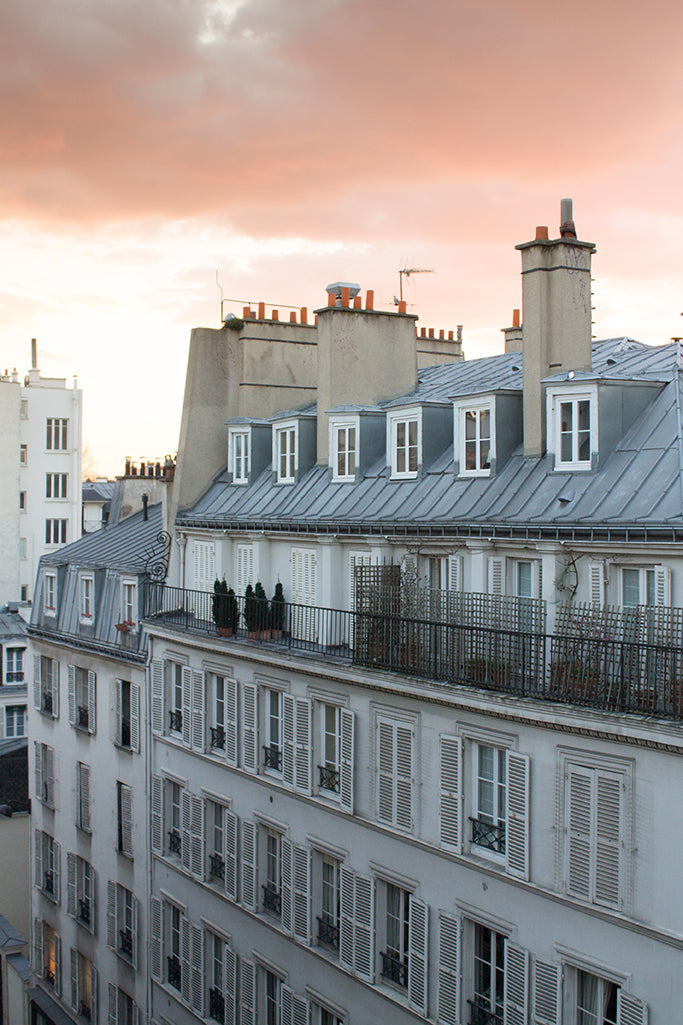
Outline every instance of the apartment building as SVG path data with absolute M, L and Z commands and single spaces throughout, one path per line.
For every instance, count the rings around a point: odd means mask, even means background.
M 136 853 L 148 843 L 145 874 L 125 882 L 112 866 L 106 876 L 136 894 L 148 1017 L 162 1025 L 215 1021 L 227 1025 L 353 1025 L 379 1021 L 449 1025 L 667 1025 L 679 1017 L 678 969 L 683 945 L 683 905 L 676 873 L 683 709 L 683 516 L 679 360 L 675 346 L 650 348 L 628 338 L 591 340 L 591 244 L 577 239 L 570 204 L 564 201 L 559 239 L 542 230 L 521 246 L 523 309 L 506 331 L 504 354 L 465 362 L 453 348 L 440 363 L 420 353 L 424 336 L 404 307 L 383 313 L 353 285 L 335 284 L 311 324 L 306 310 L 286 324 L 249 307 L 218 330 L 193 331 L 175 478 L 167 512 L 174 536 L 165 581 L 138 577 L 148 702 L 140 696 L 140 772 L 133 780 Z M 72 949 L 71 1015 L 132 1021 L 120 992 L 142 1003 L 116 976 L 82 1009 L 78 958 L 95 958 L 88 934 L 64 917 L 43 889 L 34 895 L 34 921 L 59 922 Z M 67 620 L 49 624 L 44 601 L 33 610 L 35 642 L 69 662 L 77 646 L 100 681 L 105 653 L 88 640 L 66 591 L 60 592 Z M 63 553 L 75 568 L 107 528 Z M 38 586 L 47 595 L 52 567 L 43 559 Z M 121 960 L 110 951 L 98 967 L 103 976 Z M 106 602 L 97 629 L 112 629 Z M 91 751 L 112 743 L 99 729 Z M 259 581 L 268 599 L 244 594 Z M 214 592 L 216 578 L 237 593 Z

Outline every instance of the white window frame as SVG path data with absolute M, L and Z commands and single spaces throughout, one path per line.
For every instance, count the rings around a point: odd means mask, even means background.
M 232 483 L 239 484 L 248 484 L 249 476 L 251 469 L 251 429 L 247 427 L 230 427 L 228 433 L 228 470 L 232 477 Z
M 25 661 L 26 647 L 10 646 L 4 648 L 5 664 L 5 684 L 14 684 L 23 682 L 25 678 Z
M 122 622 L 131 628 L 135 628 L 137 625 L 138 600 L 137 602 L 137 581 L 133 579 L 127 579 L 123 578 L 121 582 L 121 614 Z
M 56 616 L 57 612 L 57 573 L 46 572 L 45 579 L 44 612 L 46 616 Z
M 514 596 L 530 599 L 540 599 L 542 596 L 540 592 L 541 588 L 542 564 L 540 559 L 534 558 L 509 558 L 507 561 L 508 585 L 508 593 Z M 519 589 L 520 567 L 523 564 L 529 564 L 531 576 L 531 595 L 521 595 Z
M 558 471 L 591 470 L 593 454 L 598 452 L 598 401 L 597 384 L 577 388 L 577 386 L 548 388 L 546 395 L 547 437 L 547 449 L 555 458 L 554 469 Z M 588 460 L 574 459 L 563 461 L 561 457 L 561 403 L 566 402 L 579 402 L 589 401 L 590 455 Z M 573 455 L 576 455 L 578 428 L 574 415 L 573 442 Z
M 468 819 L 467 835 L 470 851 L 481 857 L 503 866 L 506 865 L 507 857 L 505 851 L 496 850 L 476 842 L 472 837 L 473 825 L 471 818 L 479 820 L 481 815 L 480 800 L 480 771 L 482 750 L 487 749 L 493 750 L 493 776 L 494 802 L 493 825 L 499 828 L 502 823 L 507 839 L 507 819 L 506 815 L 507 793 L 507 754 L 509 749 L 507 746 L 482 740 L 472 740 L 469 746 L 471 782 L 471 800 L 470 809 L 472 814 Z M 503 813 L 500 815 L 500 766 L 501 756 L 505 761 L 504 788 L 502 793 Z
M 280 688 L 271 686 L 262 686 L 260 700 L 263 715 L 262 736 L 264 742 L 261 753 L 261 762 L 264 774 L 273 776 L 281 779 L 283 775 L 284 725 L 284 690 Z M 272 756 L 273 748 L 279 756 L 279 769 L 265 763 L 266 755 L 265 748 L 268 748 Z M 277 698 L 277 714 L 273 714 L 273 701 Z
M 22 738 L 27 736 L 27 705 L 5 705 L 5 738 Z
M 45 523 L 46 531 L 45 535 L 46 539 L 45 541 L 46 545 L 58 545 L 67 543 L 68 533 L 68 518 L 46 518 Z
M 69 422 L 68 418 L 52 417 L 46 418 L 46 451 L 57 451 L 64 452 L 68 451 L 68 436 Z
M 491 475 L 491 467 L 481 467 L 479 443 L 480 437 L 480 418 L 482 412 L 488 412 L 490 428 L 489 435 L 489 464 L 495 460 L 496 446 L 495 423 L 495 398 L 478 398 L 474 400 L 463 400 L 454 402 L 454 452 L 458 454 L 458 477 L 487 477 Z M 475 413 L 476 431 L 476 466 L 472 469 L 466 469 L 466 414 L 471 412 Z
M 417 479 L 422 463 L 422 406 L 410 406 L 387 414 L 387 442 L 388 463 L 390 467 L 391 479 Z M 398 470 L 398 429 L 400 425 L 404 425 L 409 433 L 409 426 L 415 422 L 417 426 L 416 451 L 416 466 L 414 470 L 409 469 L 409 458 L 411 446 L 407 438 L 405 448 L 408 466 L 402 470 Z
M 330 417 L 328 449 L 333 482 L 355 482 L 359 461 L 360 418 L 356 416 L 342 418 Z M 339 439 L 343 433 L 346 439 L 346 447 L 344 472 L 339 472 Z M 348 436 L 350 430 L 355 431 L 352 462 L 349 458 Z
M 661 564 L 635 565 L 619 564 L 619 602 L 623 608 L 631 608 L 636 606 L 626 604 L 625 600 L 624 573 L 629 571 L 638 573 L 639 606 L 658 607 L 665 607 L 670 605 L 670 579 L 671 575 L 669 569 Z M 652 574 L 652 601 L 648 601 L 648 592 L 649 588 L 648 579 L 648 574 Z M 663 600 L 658 600 L 660 593 Z
M 95 579 L 93 574 L 82 574 L 79 579 L 79 619 L 81 623 L 90 624 L 94 622 L 95 606 Z
M 299 462 L 299 427 L 298 420 L 294 419 L 277 423 L 273 428 L 273 451 L 272 456 L 276 479 L 277 483 L 294 483 L 297 477 Z M 285 461 L 285 473 L 282 472 L 282 461 L 283 457 Z
M 46 475 L 46 499 L 50 501 L 59 500 L 66 500 L 68 497 L 68 474 L 60 472 L 48 472 Z
M 28 444 L 20 444 L 19 451 L 19 462 L 22 467 L 28 465 Z
M 315 708 L 318 720 L 319 761 L 315 761 L 317 795 L 339 804 L 341 797 L 342 743 L 342 709 L 343 705 L 339 702 L 321 700 L 315 702 Z M 328 709 L 335 717 L 335 729 L 333 735 L 327 728 L 327 717 Z M 333 745 L 335 750 L 333 759 L 327 758 L 327 737 L 333 737 Z M 325 775 L 330 773 L 334 775 Z

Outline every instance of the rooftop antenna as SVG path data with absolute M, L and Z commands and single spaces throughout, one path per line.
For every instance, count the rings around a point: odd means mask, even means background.
M 219 272 L 216 268 L 215 276 L 216 284 L 219 290 L 220 294 L 220 312 L 221 324 L 223 321 L 223 311 L 224 295 L 222 286 L 219 280 Z
M 399 269 L 399 300 L 394 299 L 397 306 L 398 301 L 403 301 L 403 277 L 409 277 L 413 274 L 418 273 L 434 273 L 436 269 L 412 268 Z

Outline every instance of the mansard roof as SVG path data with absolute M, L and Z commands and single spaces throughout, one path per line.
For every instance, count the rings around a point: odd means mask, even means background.
M 145 572 L 144 553 L 153 547 L 162 527 L 162 507 L 161 503 L 148 507 L 148 517 L 145 521 L 142 509 L 112 526 L 106 526 L 40 558 L 42 567 L 72 565 L 85 568 L 106 568 L 134 574 Z

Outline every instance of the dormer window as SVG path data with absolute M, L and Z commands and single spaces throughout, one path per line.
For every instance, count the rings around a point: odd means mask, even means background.
M 394 479 L 416 478 L 420 461 L 421 439 L 421 416 L 419 410 L 404 411 L 388 415 L 388 437 L 391 465 L 391 474 Z
M 44 607 L 45 614 L 52 616 L 56 615 L 57 589 L 57 578 L 55 573 L 46 573 L 45 578 Z
M 250 434 L 248 430 L 230 429 L 229 434 L 229 463 L 228 467 L 231 474 L 233 483 L 247 483 L 250 469 Z
M 358 463 L 358 418 L 347 418 L 343 420 L 330 420 L 330 463 L 332 471 L 332 480 L 336 482 L 355 482 Z
M 94 609 L 94 578 L 91 576 L 82 576 L 80 580 L 80 618 L 82 622 L 90 623 L 93 621 Z
M 454 412 L 454 452 L 460 476 L 490 476 L 495 455 L 495 432 L 494 399 L 469 398 L 455 403 Z
M 548 391 L 548 448 L 555 456 L 555 468 L 565 470 L 585 470 L 591 468 L 593 452 L 597 452 L 597 389 L 593 388 L 579 392 L 575 389 L 564 388 Z
M 294 483 L 296 479 L 297 461 L 297 428 L 295 423 L 289 423 L 278 427 L 274 431 L 274 461 L 276 469 L 277 481 L 281 483 Z

